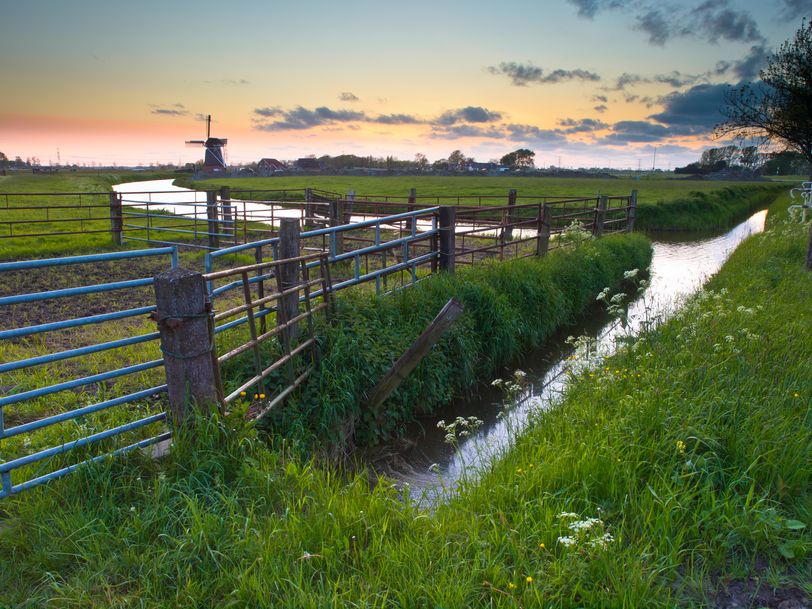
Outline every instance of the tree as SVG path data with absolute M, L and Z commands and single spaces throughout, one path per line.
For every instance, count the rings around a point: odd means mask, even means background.
M 500 163 L 513 169 L 530 169 L 534 167 L 534 158 L 535 154 L 532 150 L 526 149 L 518 149 L 505 155 L 500 159 Z
M 460 150 L 454 150 L 449 156 L 447 160 L 450 170 L 462 170 L 468 163 L 471 160 L 463 154 Z
M 768 60 L 767 67 L 759 72 L 760 83 L 747 83 L 727 91 L 721 112 L 725 120 L 715 128 L 719 136 L 756 137 L 802 154 L 808 163 L 812 164 L 812 20 L 808 23 L 804 20 L 792 39 L 784 42 Z
M 2 152 L 0 152 L 0 168 L 4 168 L 8 166 L 9 165 L 9 161 L 7 156 Z
M 416 153 L 414 159 L 414 163 L 417 169 L 421 171 L 425 171 L 429 164 L 426 155 L 420 153 Z

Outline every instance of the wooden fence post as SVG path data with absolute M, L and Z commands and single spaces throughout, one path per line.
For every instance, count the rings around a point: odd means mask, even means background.
M 313 196 L 312 188 L 307 187 L 309 188 L 305 188 L 305 222 L 302 224 L 306 224 L 308 219 L 313 217 L 313 212 L 312 208 Z
M 810 223 L 809 238 L 808 243 L 808 247 L 806 259 L 806 268 L 812 272 L 812 223 Z
M 516 211 L 515 207 L 517 198 L 517 191 L 514 189 L 510 189 L 508 195 L 508 203 L 507 201 L 508 208 L 503 216 L 506 226 L 503 227 L 501 239 L 503 246 L 505 242 L 512 240 L 513 236 L 513 228 L 512 224 L 516 222 Z
M 635 223 L 638 191 L 636 190 L 632 190 L 629 202 L 629 206 L 627 210 L 627 219 L 626 232 L 633 232 Z
M 230 186 L 223 186 L 220 190 L 220 196 L 222 208 L 223 228 L 222 232 L 233 236 L 236 241 L 235 209 L 231 203 L 230 190 Z
M 180 268 L 173 268 L 154 277 L 154 287 L 157 309 L 153 315 L 158 324 L 164 360 L 170 411 L 173 420 L 176 425 L 182 425 L 190 413 L 189 407 L 194 404 L 203 411 L 210 411 L 222 404 L 222 392 L 218 361 L 214 347 L 214 330 L 210 303 L 207 296 L 206 282 L 200 273 Z
M 416 188 L 411 188 L 408 199 L 408 204 L 407 211 L 411 212 L 415 210 L 416 196 Z M 406 226 L 407 230 L 411 233 L 412 232 L 415 220 L 412 216 L 406 220 Z
M 300 235 L 299 220 L 295 218 L 282 218 L 279 233 L 279 260 L 299 257 L 300 253 Z M 278 305 L 282 314 L 277 316 L 277 324 L 280 325 L 296 317 L 299 313 L 299 305 L 298 290 L 281 298 Z M 281 289 L 285 291 L 299 285 L 299 262 L 288 262 L 280 265 L 279 269 Z M 299 326 L 297 324 L 282 332 L 287 336 L 287 340 L 293 341 L 299 336 Z
M 456 208 L 453 206 L 441 206 L 439 212 L 439 265 L 440 271 L 444 271 L 453 274 L 455 271 L 455 224 Z
M 217 191 L 207 191 L 207 221 L 208 243 L 209 247 L 216 249 L 219 249 L 219 236 L 217 196 Z
M 593 233 L 595 237 L 599 237 L 603 236 L 608 199 L 606 195 L 600 195 L 598 202 L 598 206 L 595 215 L 595 223 Z
M 345 220 L 345 205 L 343 201 L 338 200 L 329 202 L 329 223 L 331 227 L 341 226 L 346 223 Z M 343 232 L 336 232 L 334 236 L 335 240 L 335 254 L 339 255 L 344 253 L 344 236 Z
M 123 212 L 121 196 L 118 192 L 111 192 L 109 196 L 111 232 L 114 245 L 118 245 L 119 246 L 123 244 Z
M 545 203 L 541 205 L 538 221 L 538 226 L 537 231 L 538 235 L 537 248 L 537 256 L 542 257 L 548 253 L 551 230 L 550 222 L 551 216 L 550 207 Z

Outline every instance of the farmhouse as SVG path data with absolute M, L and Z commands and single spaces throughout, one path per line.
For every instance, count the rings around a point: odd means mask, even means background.
M 316 158 L 308 157 L 300 158 L 295 161 L 294 165 L 297 170 L 303 171 L 320 172 L 322 169 L 321 163 Z
M 284 171 L 288 168 L 280 161 L 273 158 L 262 158 L 257 165 L 257 172 L 261 175 L 267 176 L 279 171 Z

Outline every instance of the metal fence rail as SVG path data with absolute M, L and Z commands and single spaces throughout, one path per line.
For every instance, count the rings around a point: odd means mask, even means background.
M 166 385 L 157 385 L 59 412 L 50 412 L 33 418 L 23 410 L 14 413 L 14 418 L 23 421 L 8 428 L 5 424 L 8 408 L 59 393 L 104 384 L 111 380 L 162 367 L 162 359 L 127 365 L 119 368 L 40 386 L 33 389 L 14 392 L 14 384 L 0 396 L 0 442 L 70 421 L 78 422 L 82 418 L 122 405 L 147 399 L 166 390 Z M 46 462 L 51 458 L 162 422 L 167 417 L 163 411 L 27 454 L 19 455 L 0 463 L 0 498 L 7 496 L 67 474 L 83 463 L 102 459 L 107 456 L 150 445 L 167 438 L 170 434 L 165 431 L 67 466 L 60 459 L 55 470 Z M 49 259 L 0 263 L 0 273 L 55 268 L 71 265 L 94 264 L 158 256 L 171 258 L 172 267 L 177 266 L 177 247 L 167 247 L 154 249 Z M 152 332 L 34 356 L 0 364 L 0 374 L 31 369 L 42 365 L 158 340 L 158 332 Z M 41 334 L 143 316 L 156 309 L 153 305 L 8 329 L 0 331 L 0 340 L 18 340 Z M 0 306 L 40 303 L 76 296 L 104 293 L 152 285 L 152 277 L 0 297 Z M 12 473 L 21 470 L 30 476 L 19 482 L 12 479 Z M 75 402 L 84 401 L 78 393 Z

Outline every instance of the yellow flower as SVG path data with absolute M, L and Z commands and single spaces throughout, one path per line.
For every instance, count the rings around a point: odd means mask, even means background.
M 677 440 L 676 443 L 676 447 L 680 453 L 681 454 L 685 454 L 686 450 L 686 446 L 683 440 Z
M 800 396 L 798 392 L 795 392 L 794 394 L 794 398 L 799 398 Z
M 262 392 L 259 396 L 260 399 L 264 399 L 265 398 L 265 394 L 263 393 Z
M 526 583 L 528 584 L 532 584 L 533 582 L 533 578 L 531 576 L 527 576 L 526 579 Z
M 539 549 L 545 549 L 545 545 L 542 541 L 542 543 L 539 543 Z
M 246 396 L 246 392 L 245 391 L 241 391 L 239 395 L 242 397 L 245 397 Z
M 508 589 L 512 590 L 516 589 L 517 585 L 512 582 L 509 582 L 507 588 L 508 586 Z
M 256 394 L 254 394 L 254 399 L 258 399 L 259 398 L 259 394 L 254 393 Z

